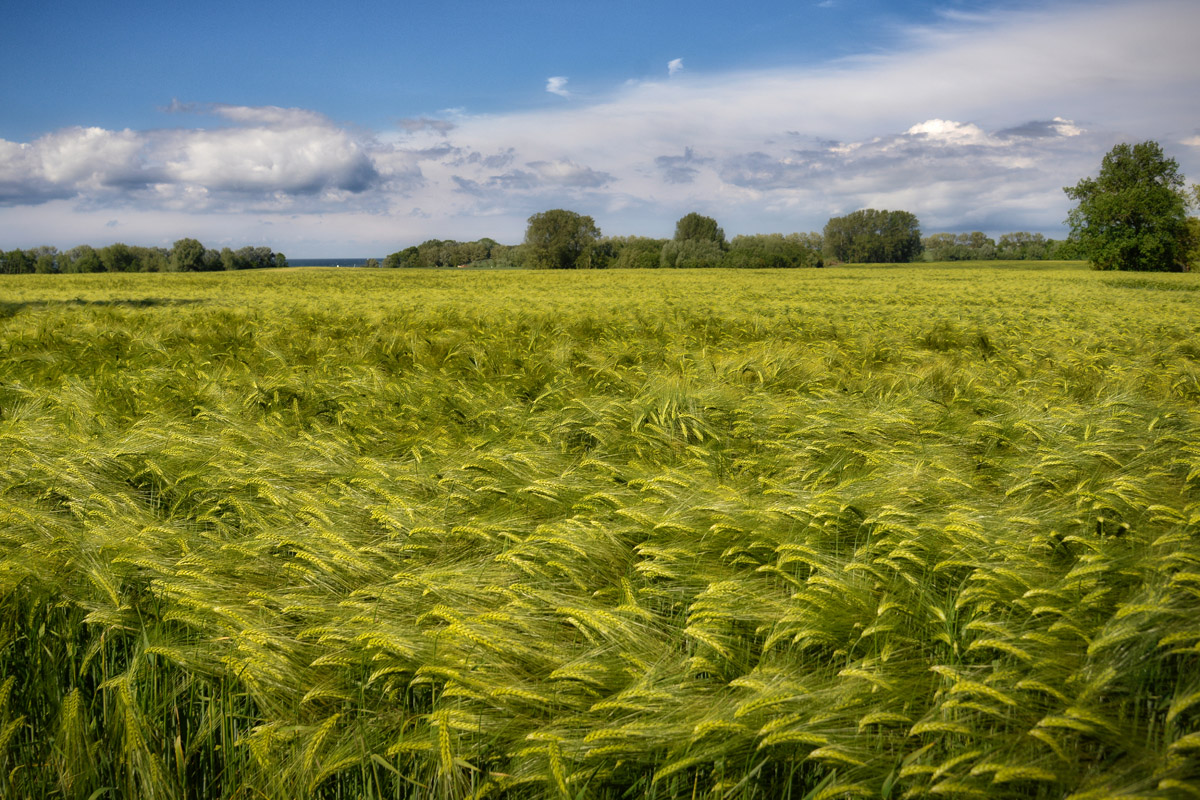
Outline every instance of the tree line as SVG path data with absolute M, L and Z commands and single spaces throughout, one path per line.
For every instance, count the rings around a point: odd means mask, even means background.
M 1004 234 L 996 240 L 979 231 L 968 233 L 938 233 L 925 237 L 922 241 L 926 260 L 933 261 L 994 260 L 1072 260 L 1078 258 L 1078 244 L 1069 240 L 1053 240 L 1039 233 L 1019 232 Z
M 84 244 L 62 252 L 51 245 L 24 250 L 0 251 L 0 274 L 131 272 L 194 272 L 288 267 L 287 256 L 264 246 L 246 246 L 235 251 L 228 247 L 217 249 L 207 248 L 196 239 L 185 238 L 176 241 L 170 249 L 159 247 L 145 247 L 116 243 L 98 249 Z
M 637 236 L 603 236 L 592 217 L 564 209 L 553 209 L 530 216 L 522 244 L 505 246 L 490 237 L 468 242 L 432 239 L 386 256 L 382 265 L 387 268 L 485 267 L 542 269 L 757 268 L 811 268 L 833 263 L 908 263 L 924 256 L 930 260 L 991 259 L 1064 259 L 1062 245 L 1039 234 L 1019 232 L 1002 235 L 999 244 L 982 234 L 938 234 L 922 239 L 917 218 L 911 212 L 865 209 L 830 219 L 822 232 L 739 235 L 728 239 L 716 219 L 693 211 L 678 220 L 672 239 Z
M 680 221 L 683 226 L 672 239 L 632 236 L 602 237 L 592 217 L 561 209 L 554 209 L 531 216 L 525 240 L 519 245 L 503 245 L 490 238 L 467 242 L 433 239 L 388 255 L 383 262 L 385 268 L 423 268 L 473 266 L 508 268 L 553 269 L 694 267 L 809 267 L 822 265 L 820 234 L 769 234 L 733 237 L 730 241 L 711 218 L 692 213 Z M 707 220 L 712 226 L 707 232 L 686 227 L 696 219 Z

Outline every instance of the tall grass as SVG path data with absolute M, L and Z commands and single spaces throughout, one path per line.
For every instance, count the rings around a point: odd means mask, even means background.
M 81 798 L 772 797 L 1188 797 L 1200 794 L 1200 295 L 1190 274 L 1120 280 L 1088 272 L 934 269 L 605 274 L 300 272 L 224 275 L 8 277 L 0 304 L 0 796 Z

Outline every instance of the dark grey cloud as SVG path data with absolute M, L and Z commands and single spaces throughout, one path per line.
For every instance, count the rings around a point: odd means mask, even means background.
M 817 159 L 800 155 L 799 151 L 793 151 L 781 156 L 775 156 L 759 151 L 729 157 L 723 160 L 718 173 L 722 181 L 741 187 L 766 190 L 800 188 L 810 185 L 822 170 L 821 161 L 829 161 L 829 154 L 819 154 Z
M 613 175 L 568 161 L 539 161 L 526 164 L 529 169 L 517 169 L 489 176 L 481 181 L 459 175 L 451 176 L 455 186 L 455 191 L 480 197 L 493 197 L 509 192 L 528 192 L 554 188 L 577 189 L 599 189 L 614 181 Z
M 55 184 L 40 180 L 10 180 L 0 179 L 0 206 L 33 205 L 39 205 L 53 200 L 70 198 L 76 196 L 78 192 L 74 188 Z
M 457 127 L 455 123 L 445 120 L 423 117 L 419 118 L 404 118 L 399 120 L 397 124 L 403 130 L 410 133 L 427 132 L 432 132 L 445 136 Z
M 479 197 L 485 197 L 490 194 L 488 187 L 477 181 L 460 176 L 456 175 L 450 177 L 456 186 L 455 191 L 461 193 Z
M 711 163 L 713 159 L 697 157 L 691 147 L 685 147 L 683 156 L 671 156 L 665 155 L 655 158 L 655 164 L 660 170 L 665 181 L 671 184 L 688 184 L 693 182 L 699 173 L 697 166 Z
M 460 148 L 447 143 L 426 148 L 412 149 L 406 149 L 401 152 L 411 156 L 417 160 L 442 161 L 448 161 L 452 163 L 459 158 L 459 154 L 463 151 Z M 452 156 L 456 158 L 451 159 Z
M 513 170 L 503 174 L 492 176 L 489 184 L 507 190 L 531 190 L 536 188 L 542 183 L 536 174 L 522 170 Z
M 459 148 L 450 148 L 455 155 L 454 159 L 446 159 L 444 163 L 451 167 L 478 166 L 487 169 L 501 169 L 509 165 L 515 160 L 516 154 L 515 148 L 509 147 L 487 156 L 478 151 L 464 151 Z
M 514 170 L 509 172 L 490 176 L 481 181 L 467 178 L 457 175 L 452 176 L 456 192 L 483 198 L 494 198 L 513 191 L 532 191 L 540 188 L 546 184 L 534 173 L 521 170 Z
M 503 151 L 490 156 L 485 157 L 481 162 L 482 166 L 489 169 L 499 169 L 504 167 L 511 163 L 515 157 L 515 149 L 510 147 Z
M 385 175 L 381 173 L 380 182 L 381 186 L 385 185 L 389 190 L 394 191 L 402 195 L 408 195 L 426 186 L 427 181 L 420 167 L 415 165 L 406 167 L 394 168 Z
M 1024 138 L 1043 139 L 1077 135 L 1081 132 L 1072 122 L 1061 118 L 1057 118 L 1050 120 L 1042 120 L 1030 121 L 1014 127 L 1004 129 L 996 132 L 996 136 L 1003 139 Z

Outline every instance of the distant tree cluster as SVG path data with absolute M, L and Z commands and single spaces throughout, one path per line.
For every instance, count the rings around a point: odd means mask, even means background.
M 824 252 L 831 259 L 838 262 L 859 263 L 909 263 L 921 255 L 923 249 L 918 219 L 911 212 L 863 209 L 841 217 L 830 218 L 824 229 Z
M 384 267 L 416 267 L 485 266 L 541 269 L 758 268 L 822 267 L 821 236 L 815 233 L 740 235 L 727 242 L 723 230 L 713 218 L 693 212 L 679 219 L 673 239 L 633 236 L 604 238 L 592 217 L 561 209 L 555 209 L 530 216 L 524 243 L 509 248 L 488 238 L 466 243 L 432 240 L 386 256 Z
M 46 246 L 25 250 L 0 251 L 0 274 L 129 272 L 210 271 L 251 269 L 287 266 L 287 257 L 266 247 L 244 247 L 236 251 L 227 247 L 220 250 L 208 249 L 195 239 L 180 239 L 171 249 L 134 246 L 116 243 L 100 248 L 82 245 L 61 252 L 55 247 Z
M 416 246 L 412 246 L 386 256 L 383 262 L 384 268 L 426 268 L 453 267 L 490 262 L 497 266 L 511 266 L 513 247 L 502 245 L 490 238 L 485 238 L 469 242 L 460 242 L 453 240 L 430 239 Z
M 924 258 L 929 261 L 1002 260 L 1047 260 L 1073 258 L 1074 246 L 1072 242 L 1049 239 L 1040 233 L 1018 232 L 1003 234 L 996 241 L 978 230 L 970 233 L 936 233 L 923 238 Z

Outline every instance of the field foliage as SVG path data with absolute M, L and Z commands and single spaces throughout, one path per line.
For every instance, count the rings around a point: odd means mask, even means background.
M 0 283 L 0 796 L 81 798 L 499 797 L 816 798 L 1167 798 L 1200 796 L 1200 281 L 1193 275 L 1128 275 L 995 264 L 764 272 L 471 272 L 292 270 L 236 274 L 5 276 Z

